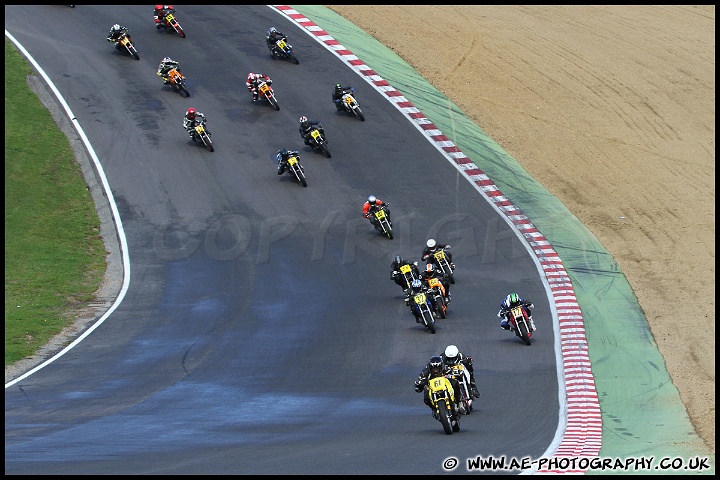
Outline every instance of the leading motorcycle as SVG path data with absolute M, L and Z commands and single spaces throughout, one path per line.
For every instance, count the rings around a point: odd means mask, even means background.
M 290 61 L 295 64 L 299 64 L 299 61 L 293 51 L 293 46 L 287 43 L 287 37 L 279 38 L 275 43 L 275 48 L 273 58 L 286 59 Z
M 287 161 L 286 172 L 293 175 L 303 186 L 303 187 L 307 187 L 307 183 L 303 168 L 299 161 L 299 154 L 297 155 L 290 155 Z
M 206 130 L 204 121 L 195 125 L 194 130 L 192 137 L 193 141 L 197 143 L 201 143 L 212 152 L 214 152 L 214 147 L 208 131 Z
M 455 402 L 456 394 L 449 379 L 444 376 L 440 376 L 429 379 L 427 387 L 431 404 L 434 409 L 433 417 L 440 421 L 446 434 L 451 436 L 453 432 L 459 432 L 460 428 L 459 421 L 461 414 L 454 406 Z
M 526 308 L 522 305 L 518 305 L 518 306 L 511 308 L 505 315 L 511 330 L 514 334 L 522 339 L 527 346 L 531 345 L 532 330 L 530 326 L 529 316 Z

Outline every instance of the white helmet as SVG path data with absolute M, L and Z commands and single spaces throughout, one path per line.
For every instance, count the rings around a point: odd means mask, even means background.
M 458 356 L 459 352 L 458 348 L 454 345 L 449 345 L 445 350 L 444 354 L 445 354 L 446 359 L 449 364 L 455 364 L 459 360 Z
M 377 199 L 374 195 L 370 195 L 368 198 L 368 202 L 372 204 L 373 203 L 375 203 Z
M 432 239 L 428 239 L 426 244 L 428 248 L 433 248 L 436 246 L 436 242 L 435 240 L 431 238 Z
M 120 30 L 120 25 L 116 23 L 112 27 L 112 31 L 113 29 L 115 31 Z

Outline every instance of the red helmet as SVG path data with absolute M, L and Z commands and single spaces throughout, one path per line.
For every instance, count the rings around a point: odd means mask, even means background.
M 195 109 L 191 107 L 191 108 L 188 109 L 186 113 L 187 118 L 191 119 L 195 119 L 196 113 L 196 109 Z
M 155 9 L 156 11 L 161 10 L 163 9 L 163 5 L 155 5 Z

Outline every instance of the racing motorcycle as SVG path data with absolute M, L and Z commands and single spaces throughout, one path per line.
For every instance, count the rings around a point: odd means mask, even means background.
M 303 187 L 307 187 L 307 183 L 306 178 L 304 173 L 304 169 L 301 165 L 299 161 L 299 155 L 290 155 L 287 161 L 286 172 L 293 175 L 303 186 Z
M 331 158 L 331 154 L 329 150 L 327 145 L 327 141 L 322 133 L 317 128 L 313 128 L 310 133 L 309 144 L 313 149 L 321 152 L 327 158 Z
M 406 285 L 403 290 L 411 289 L 412 281 L 416 279 L 420 279 L 416 275 L 413 269 L 410 264 L 401 265 L 399 271 L 403 275 L 404 281 Z M 417 266 L 417 262 L 414 262 L 415 266 Z
M 464 364 L 459 362 L 456 364 L 449 366 L 449 375 L 459 383 L 460 390 L 457 402 L 460 413 L 467 415 L 473 410 L 473 396 L 471 390 L 470 374 Z
M 277 40 L 275 44 L 275 48 L 272 57 L 273 59 L 277 58 L 289 60 L 295 64 L 299 64 L 299 61 L 293 52 L 293 46 L 287 43 L 287 39 L 288 38 L 284 37 Z
M 510 326 L 510 330 L 524 341 L 527 346 L 531 345 L 532 331 L 527 310 L 523 305 L 519 305 L 512 308 L 505 314 Z
M 122 47 L 132 56 L 137 60 L 141 60 L 134 45 L 131 39 L 129 32 L 124 32 L 119 36 L 117 44 L 119 49 Z
M 442 249 L 430 255 L 427 260 L 427 263 L 431 263 L 443 273 L 447 274 L 449 282 L 452 284 L 455 284 L 454 273 L 454 266 L 449 262 L 445 253 L 444 249 Z M 444 248 L 449 249 L 450 245 Z
M 258 85 L 257 89 L 260 97 L 269 103 L 276 111 L 280 111 L 280 107 L 274 94 L 272 87 L 265 81 L 261 81 Z
M 390 239 L 393 240 L 392 226 L 388 219 L 387 214 L 387 210 L 386 206 L 382 206 L 374 212 L 372 213 L 373 217 L 371 221 L 375 229 L 381 232 Z
M 172 30 L 178 33 L 182 38 L 187 37 L 183 29 L 178 22 L 173 13 L 168 13 L 164 18 L 159 24 L 163 28 L 168 30 Z
M 447 311 L 447 298 L 445 294 L 445 289 L 441 282 L 436 278 L 432 277 L 427 279 L 428 290 L 428 294 L 432 295 L 436 306 L 436 312 L 440 318 L 445 319 Z
M 341 104 L 343 109 L 347 112 L 351 113 L 355 116 L 361 121 L 365 121 L 364 115 L 357 101 L 351 92 L 344 94 L 341 99 Z
M 429 329 L 432 334 L 436 334 L 435 317 L 431 304 L 425 292 L 421 292 L 419 293 L 410 293 L 409 304 L 412 312 L 418 323 L 422 323 L 425 327 Z
M 168 72 L 168 76 L 170 84 L 176 91 L 182 95 L 184 93 L 186 97 L 190 97 L 190 94 L 185 84 L 185 78 L 182 74 L 177 68 L 174 68 Z M 162 76 L 159 72 L 157 75 Z
M 210 133 L 206 130 L 204 121 L 195 125 L 194 130 L 192 137 L 193 141 L 197 143 L 201 143 L 212 152 L 214 152 L 214 147 L 211 139 L 210 138 Z
M 454 408 L 455 398 L 456 394 L 449 379 L 444 376 L 440 376 L 429 379 L 427 387 L 431 404 L 434 410 L 433 416 L 442 423 L 445 434 L 450 435 L 454 432 L 459 432 L 460 428 L 459 421 L 461 413 Z

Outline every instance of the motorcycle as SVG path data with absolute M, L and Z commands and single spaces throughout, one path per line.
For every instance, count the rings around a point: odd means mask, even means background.
M 461 414 L 469 415 L 473 408 L 473 397 L 470 386 L 471 385 L 470 374 L 466 367 L 461 363 L 456 363 L 458 364 L 448 366 L 450 371 L 449 375 L 457 381 L 460 387 L 460 394 L 457 402 Z
M 181 94 L 184 92 L 185 96 L 190 98 L 190 94 L 185 84 L 185 78 L 182 74 L 177 68 L 174 68 L 168 72 L 168 76 L 170 84 L 177 92 Z M 162 76 L 159 72 L 157 75 Z
M 431 331 L 432 335 L 436 333 L 435 318 L 431 304 L 425 293 L 422 292 L 414 294 L 410 293 L 410 297 L 409 301 L 411 310 L 416 319 L 417 322 L 422 324 Z
M 450 435 L 454 432 L 459 432 L 460 428 L 459 421 L 461 413 L 454 408 L 455 398 L 455 392 L 449 379 L 444 376 L 439 376 L 430 379 L 427 387 L 431 404 L 434 409 L 433 416 L 440 421 L 446 434 Z
M 345 93 L 341 99 L 341 104 L 344 110 L 356 116 L 360 121 L 365 121 L 364 115 L 357 101 L 354 96 L 350 93 Z
M 446 319 L 447 307 L 447 298 L 445 293 L 445 289 L 441 282 L 436 278 L 432 277 L 427 279 L 428 291 L 429 294 L 432 295 L 436 306 L 436 312 L 442 319 Z
M 380 231 L 391 240 L 393 240 L 392 227 L 388 219 L 386 207 L 384 206 L 372 213 L 374 219 L 371 222 L 376 230 Z
M 530 323 L 528 313 L 525 307 L 521 305 L 512 308 L 506 313 L 506 317 L 511 330 L 514 334 L 522 339 L 527 346 L 531 345 L 532 330 L 530 327 Z
M 327 146 L 327 141 L 324 136 L 317 128 L 313 128 L 310 133 L 309 145 L 315 150 L 317 150 L 324 154 L 326 158 L 331 158 L 331 154 Z
M 403 264 L 405 265 L 401 265 L 399 271 L 403 275 L 404 281 L 406 285 L 403 289 L 405 290 L 411 288 L 412 281 L 419 278 L 416 275 L 412 267 L 408 264 Z M 417 264 L 417 262 L 414 263 Z
M 133 56 L 136 60 L 140 60 L 140 58 L 128 32 L 124 32 L 118 39 L 118 44 L 121 45 L 116 48 L 120 48 L 120 46 L 125 48 L 131 56 Z
M 277 112 L 280 108 L 271 86 L 265 81 L 261 81 L 258 85 L 258 89 L 259 95 L 271 105 Z
M 173 13 L 168 13 L 164 18 L 159 24 L 163 28 L 170 30 L 171 29 L 178 33 L 182 38 L 187 37 L 183 29 L 178 22 Z
M 304 173 L 304 169 L 299 162 L 299 155 L 290 155 L 287 161 L 286 171 L 294 176 L 303 186 L 303 187 L 307 187 L 307 183 L 306 178 Z
M 452 284 L 455 284 L 454 273 L 454 266 L 450 264 L 445 253 L 444 248 L 432 254 L 428 258 L 427 263 L 433 263 L 442 273 L 447 274 L 449 282 Z M 448 245 L 446 248 L 447 249 L 451 248 Z
M 274 54 L 272 57 L 273 59 L 277 58 L 290 60 L 293 64 L 299 64 L 299 61 L 293 52 L 293 46 L 287 43 L 287 39 L 288 38 L 284 37 L 277 40 L 275 44 Z
M 194 131 L 192 137 L 193 141 L 197 143 L 202 143 L 206 147 L 212 152 L 214 152 L 214 148 L 210 135 L 207 131 L 205 127 L 204 123 L 200 123 L 194 126 Z

